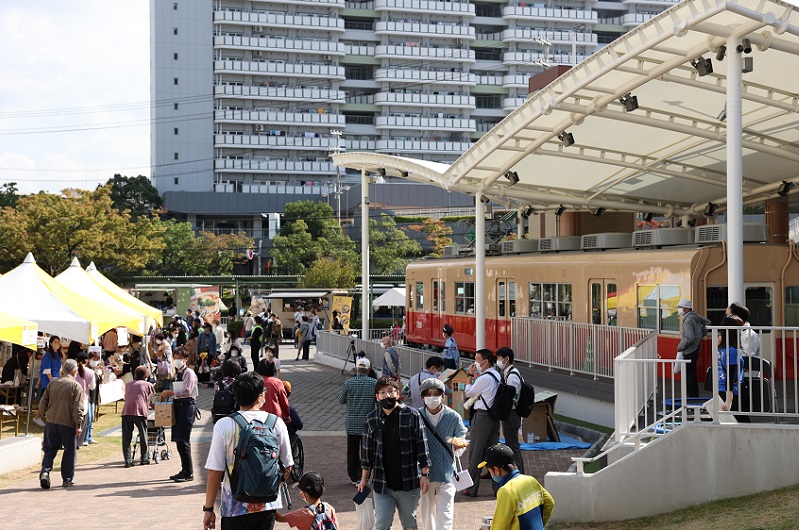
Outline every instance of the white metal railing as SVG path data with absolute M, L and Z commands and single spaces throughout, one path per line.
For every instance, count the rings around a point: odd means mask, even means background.
M 376 105 L 391 105 L 435 107 L 475 108 L 475 96 L 411 93 L 404 93 L 386 92 L 384 93 L 378 93 L 371 97 Z
M 214 61 L 214 73 L 257 73 L 273 75 L 280 75 L 301 77 L 345 79 L 345 67 L 323 64 L 288 64 L 273 60 L 255 61 L 222 59 Z
M 258 13 L 235 11 L 214 11 L 214 23 L 219 24 L 229 22 L 246 22 L 263 26 L 274 27 L 288 27 L 325 29 L 331 31 L 345 32 L 344 18 L 321 16 L 299 15 L 295 16 L 281 13 Z
M 421 70 L 394 68 L 380 68 L 375 71 L 374 80 L 379 82 L 392 81 L 396 80 L 401 81 L 426 82 L 434 84 L 443 84 L 474 85 L 476 82 L 476 76 L 468 72 L 456 72 L 440 70 Z M 501 74 L 495 84 L 500 85 L 502 79 Z
M 453 2 L 447 1 L 443 2 L 423 0 L 375 0 L 375 11 L 393 11 L 412 12 L 430 14 L 448 14 L 469 15 L 474 16 L 475 10 L 475 6 L 468 2 Z
M 510 6 L 502 8 L 502 16 L 506 19 L 513 19 L 526 18 L 571 21 L 583 21 L 596 23 L 598 19 L 597 13 L 590 10 L 540 8 L 534 7 Z
M 568 370 L 570 374 L 581 373 L 592 375 L 595 379 L 601 377 L 614 378 L 613 360 L 618 355 L 651 333 L 651 330 L 598 325 L 524 317 L 513 317 L 511 321 L 511 346 L 516 354 L 516 361 L 552 369 Z
M 376 58 L 413 58 L 431 60 L 437 60 L 449 62 L 475 62 L 476 51 L 472 50 L 468 50 L 459 48 L 435 48 L 428 46 L 420 45 L 414 42 L 414 46 L 406 45 L 382 45 L 376 46 L 374 51 Z
M 376 128 L 399 128 L 415 130 L 465 131 L 470 132 L 475 130 L 476 125 L 476 121 L 471 119 L 451 118 L 417 117 L 377 116 L 375 122 Z
M 217 85 L 213 88 L 215 96 L 234 97 L 238 96 L 257 99 L 264 99 L 310 101 L 323 101 L 333 103 L 343 103 L 345 99 L 345 92 L 341 90 L 335 90 L 319 88 L 298 88 L 278 87 L 247 85 Z
M 440 37 L 448 37 L 462 39 L 475 40 L 475 28 L 468 25 L 454 24 L 450 25 L 442 23 L 406 22 L 401 21 L 378 21 L 375 25 L 375 34 L 390 33 L 405 35 L 413 35 L 415 39 L 421 36 Z
M 471 147 L 471 143 L 466 142 L 434 141 L 429 141 L 393 140 L 377 140 L 375 143 L 375 148 L 378 152 L 393 151 L 409 152 L 450 153 L 454 153 L 461 154 Z

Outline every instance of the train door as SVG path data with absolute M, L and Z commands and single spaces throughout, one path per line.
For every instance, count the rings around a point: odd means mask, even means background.
M 497 347 L 510 345 L 511 318 L 516 316 L 516 282 L 511 279 L 501 278 L 497 280 L 497 303 L 495 325 L 493 330 L 487 330 L 486 336 L 493 336 L 495 339 L 494 343 Z M 487 327 L 490 321 L 492 320 L 487 318 Z
M 432 280 L 431 298 L 432 305 L 431 309 L 432 313 L 431 320 L 431 337 L 434 341 L 437 340 L 443 341 L 442 331 L 444 324 L 448 323 L 446 317 L 446 282 L 441 278 L 436 278 Z
M 605 325 L 616 326 L 618 322 L 617 308 L 617 285 L 615 279 L 589 279 L 591 298 L 591 323 L 599 325 Z

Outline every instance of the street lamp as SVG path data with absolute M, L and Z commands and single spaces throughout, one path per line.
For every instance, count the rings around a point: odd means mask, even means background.
M 340 166 L 336 165 L 336 178 L 334 192 L 336 198 L 337 212 L 337 220 L 339 225 L 341 225 L 341 175 Z M 341 137 L 344 131 L 338 130 L 331 130 L 329 133 L 336 137 L 336 144 L 333 148 L 334 153 L 338 154 L 342 151 L 341 142 Z

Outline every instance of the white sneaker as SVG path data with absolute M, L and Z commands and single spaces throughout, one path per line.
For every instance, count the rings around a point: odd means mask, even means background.
M 33 419 L 33 422 L 37 425 L 43 428 L 45 427 L 46 423 L 42 420 L 39 418 L 37 417 Z

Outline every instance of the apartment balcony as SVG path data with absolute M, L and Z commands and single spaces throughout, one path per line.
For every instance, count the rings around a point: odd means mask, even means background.
M 680 0 L 622 0 L 622 4 L 628 7 L 636 6 L 638 5 L 650 7 L 655 6 L 665 9 L 679 3 Z
M 384 11 L 389 11 L 424 14 L 449 15 L 455 15 L 469 17 L 475 17 L 475 9 L 474 5 L 468 2 L 442 2 L 423 0 L 374 0 L 374 10 L 379 12 Z
M 285 185 L 263 184 L 242 184 L 242 193 L 274 194 L 286 194 L 309 195 L 319 196 L 325 193 L 331 193 L 333 189 L 329 186 Z
M 475 51 L 466 49 L 456 48 L 435 48 L 423 46 L 419 46 L 419 43 L 415 42 L 404 45 L 385 45 L 375 47 L 375 57 L 380 59 L 384 58 L 395 59 L 409 59 L 433 61 L 455 62 L 462 63 L 475 63 Z
M 320 7 L 345 8 L 345 0 L 269 0 L 269 4 L 296 5 Z M 259 2 L 252 2 L 257 5 Z
M 475 130 L 476 124 L 476 120 L 457 118 L 442 118 L 383 116 L 377 116 L 375 119 L 375 125 L 378 130 L 385 129 L 406 129 L 411 128 L 416 131 L 423 130 L 434 130 L 471 132 Z
M 341 104 L 345 103 L 345 92 L 341 90 L 336 90 L 317 88 L 298 88 L 259 86 L 215 85 L 213 94 L 218 98 L 233 98 L 295 102 L 311 101 Z
M 254 31 L 259 31 L 266 27 L 277 28 L 309 29 L 345 33 L 344 19 L 335 17 L 300 15 L 289 15 L 270 13 L 257 13 L 237 11 L 214 11 L 214 24 L 238 24 L 252 26 Z
M 371 11 L 374 10 L 374 1 L 365 2 L 361 2 L 347 1 L 345 4 L 346 9 L 363 10 L 367 10 Z
M 447 153 L 459 156 L 471 147 L 471 142 L 430 141 L 414 140 L 378 140 L 376 143 L 376 151 L 380 153 L 385 153 L 394 152 L 436 154 Z
M 541 8 L 533 7 L 510 6 L 502 8 L 502 18 L 508 20 L 519 20 L 557 22 L 567 22 L 589 24 L 594 24 L 598 23 L 598 17 L 596 12 L 589 10 Z
M 347 150 L 351 152 L 356 151 L 374 151 L 376 148 L 376 140 L 347 140 Z
M 504 75 L 502 79 L 501 85 L 506 88 L 525 88 L 525 89 L 529 87 L 529 79 L 532 75 Z
M 374 57 L 375 53 L 376 46 L 372 45 L 362 45 L 356 46 L 345 44 L 344 49 L 345 55 L 363 56 Z
M 502 110 L 510 112 L 514 110 L 526 102 L 528 98 L 522 97 L 503 98 L 502 103 Z
M 266 132 L 258 135 L 214 134 L 214 148 L 245 148 L 268 149 L 281 149 L 327 151 L 333 149 L 336 145 L 336 139 L 328 137 L 315 137 L 311 138 L 301 137 L 276 136 L 268 135 Z M 256 125 L 256 127 L 264 128 L 264 125 Z
M 422 82 L 427 83 L 443 85 L 465 85 L 472 86 L 476 84 L 476 79 L 474 75 L 466 72 L 450 71 L 441 71 L 417 70 L 393 68 L 382 68 L 375 71 L 374 80 L 378 82 L 397 82 L 418 83 Z
M 214 162 L 215 172 L 236 173 L 268 172 L 277 174 L 318 175 L 336 175 L 336 170 L 332 162 L 310 161 L 272 160 L 266 159 L 244 159 L 216 158 Z
M 304 77 L 316 79 L 345 80 L 345 67 L 322 64 L 288 64 L 278 61 L 253 61 L 231 60 L 215 60 L 214 65 L 214 74 L 231 73 L 253 75 L 263 75 L 289 77 Z
M 475 100 L 474 96 L 456 95 L 432 94 L 398 93 L 381 92 L 374 95 L 374 104 L 380 106 L 390 106 L 394 105 L 399 106 L 425 107 L 442 108 L 460 108 L 475 109 Z
M 345 52 L 343 43 L 318 40 L 287 39 L 260 37 L 245 37 L 222 35 L 216 35 L 214 39 L 214 49 L 223 49 L 254 50 L 254 54 L 261 54 L 265 55 L 270 52 L 284 52 L 298 54 L 318 54 L 343 56 Z
M 503 54 L 503 65 L 535 65 L 537 64 L 543 66 L 547 63 L 551 62 L 550 59 L 550 55 L 538 52 L 527 51 L 525 52 L 509 52 Z
M 576 42 L 577 46 L 589 46 L 596 47 L 598 43 L 597 34 L 567 31 L 545 31 L 528 28 L 515 28 L 502 31 L 502 40 L 506 42 L 530 42 L 537 38 L 542 38 L 554 44 L 563 45 L 571 45 Z
M 621 25 L 629 28 L 633 28 L 638 26 L 648 21 L 658 15 L 648 14 L 634 13 L 636 14 L 626 14 L 621 17 Z
M 345 127 L 345 116 L 341 114 L 331 114 L 311 112 L 288 112 L 248 110 L 233 110 L 221 109 L 214 111 L 214 122 L 219 123 L 235 123 L 268 124 L 288 126 L 314 126 L 336 128 Z
M 448 37 L 456 39 L 467 40 L 476 40 L 476 35 L 475 28 L 465 25 L 454 23 L 452 25 L 440 24 L 431 24 L 418 22 L 384 21 L 380 21 L 375 24 L 375 36 L 392 35 L 413 36 L 413 38 L 429 37 L 430 38 L 444 38 Z

